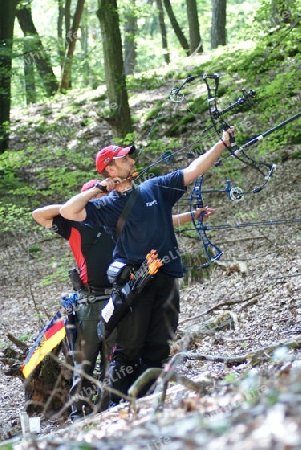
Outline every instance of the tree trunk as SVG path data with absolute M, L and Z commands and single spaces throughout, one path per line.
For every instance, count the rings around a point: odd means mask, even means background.
M 196 0 L 186 0 L 187 12 L 187 16 L 189 29 L 190 45 L 190 52 L 191 54 L 195 52 L 199 53 L 203 53 L 203 47 L 199 29 L 198 11 L 197 10 Z
M 164 51 L 165 49 L 164 56 L 164 57 L 166 64 L 170 64 L 170 55 L 168 51 L 167 36 L 166 28 L 164 18 L 164 13 L 163 9 L 162 0 L 156 0 L 156 2 L 158 10 L 158 15 L 159 25 L 161 30 L 162 42 L 162 47 Z
M 63 38 L 63 25 L 64 13 L 64 9 L 63 0 L 58 0 L 58 9 L 57 28 L 57 35 L 60 40 L 64 39 Z
M 211 33 L 211 49 L 215 49 L 220 45 L 226 45 L 226 18 L 227 0 L 212 0 L 212 10 Z
M 61 68 L 62 68 L 64 55 L 65 54 L 63 42 L 63 23 L 65 12 L 65 10 L 63 0 L 58 0 L 58 10 L 57 27 L 58 47 L 58 52 L 61 64 Z
M 89 84 L 89 75 L 90 71 L 89 60 L 88 54 L 89 56 L 89 22 L 88 11 L 86 7 L 85 7 L 83 11 L 83 13 L 81 25 L 81 41 L 80 39 L 81 48 L 83 56 L 83 72 L 82 70 L 83 84 L 86 86 L 90 85 Z
M 170 0 L 163 0 L 163 2 L 171 24 L 176 36 L 177 36 L 179 42 L 183 49 L 186 51 L 187 55 L 189 55 L 189 45 L 187 40 L 183 33 L 182 29 L 180 27 L 172 9 L 171 5 Z
M 30 42 L 28 42 L 28 38 L 24 35 L 24 79 L 25 83 L 26 103 L 28 104 L 35 103 L 36 101 L 36 94 L 35 77 L 35 73 L 33 64 L 27 64 L 27 60 L 26 55 L 30 54 L 32 48 Z
M 9 134 L 7 130 L 7 126 L 10 117 L 11 95 L 11 88 L 12 50 L 13 32 L 16 9 L 16 0 L 2 0 L 1 4 L 0 25 L 0 87 L 1 85 L 0 94 L 0 154 L 2 154 L 8 147 Z
M 71 0 L 65 0 L 65 53 L 66 53 L 68 45 L 68 32 L 70 31 L 71 27 Z
M 16 11 L 16 15 L 20 24 L 20 26 L 25 36 L 32 36 L 32 41 L 31 52 L 27 54 L 25 60 L 25 64 L 29 65 L 35 63 L 45 89 L 49 97 L 53 95 L 57 92 L 58 84 L 52 68 L 51 62 L 49 57 L 44 48 L 40 38 L 33 22 L 31 9 L 29 5 L 29 7 L 25 7 Z
M 124 42 L 124 67 L 125 75 L 133 74 L 135 70 L 136 56 L 136 50 L 135 37 L 137 30 L 137 19 L 134 8 L 130 8 L 132 9 L 126 13 L 124 19 L 125 23 L 124 30 L 124 37 L 125 35 Z M 134 6 L 134 3 L 131 5 Z
M 106 85 L 110 108 L 110 117 L 107 119 L 113 129 L 113 138 L 124 138 L 127 134 L 132 132 L 132 126 L 127 92 L 126 87 L 126 79 L 123 68 L 122 43 L 119 25 L 119 19 L 117 9 L 117 0 L 98 0 L 99 8 L 97 12 L 97 16 L 100 23 L 104 56 L 105 74 Z
M 77 39 L 77 33 L 80 23 L 84 7 L 85 0 L 77 0 L 77 4 L 75 13 L 73 17 L 72 29 L 68 32 L 66 40 L 68 43 L 68 48 L 63 70 L 60 88 L 61 91 L 65 91 L 70 89 L 71 77 L 71 73 L 74 53 Z

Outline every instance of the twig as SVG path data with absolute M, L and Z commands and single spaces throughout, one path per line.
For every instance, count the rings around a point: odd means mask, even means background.
M 22 350 L 28 350 L 28 348 L 27 344 L 21 341 L 10 333 L 8 333 L 7 336 L 8 339 L 12 342 L 19 348 Z
M 301 273 L 296 273 L 298 274 L 292 274 L 284 275 L 280 277 L 271 278 L 272 280 L 275 279 L 273 280 L 278 280 L 291 277 L 296 277 L 301 276 Z
M 128 391 L 128 394 L 132 397 L 137 398 L 139 393 L 143 387 L 153 380 L 155 380 L 159 377 L 162 372 L 162 368 L 150 368 L 143 372 L 142 374 L 133 384 Z
M 176 354 L 184 358 L 195 360 L 206 360 L 216 362 L 222 362 L 226 364 L 236 364 L 246 362 L 251 360 L 252 364 L 256 364 L 258 362 L 258 358 L 266 356 L 266 357 L 270 357 L 266 352 L 271 352 L 281 346 L 286 347 L 290 349 L 296 349 L 301 348 L 301 338 L 291 341 L 281 341 L 275 344 L 258 350 L 254 352 L 231 356 L 223 356 L 217 355 L 217 356 L 199 353 L 187 352 Z
M 157 379 L 165 373 L 168 373 L 168 380 L 163 380 L 164 385 L 166 385 L 165 392 L 169 382 L 175 382 L 181 384 L 186 387 L 186 388 L 198 393 L 205 393 L 207 386 L 212 384 L 212 382 L 207 380 L 203 380 L 199 382 L 195 382 L 184 375 L 179 374 L 173 371 L 171 372 L 166 372 L 159 368 L 150 368 L 145 371 L 134 383 L 129 390 L 128 394 L 136 399 L 140 390 L 151 381 Z M 165 396 L 163 391 L 163 395 Z

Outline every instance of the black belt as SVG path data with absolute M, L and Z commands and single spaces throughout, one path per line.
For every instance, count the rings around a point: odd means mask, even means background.
M 108 300 L 109 296 L 107 295 L 101 295 L 97 296 L 93 294 L 90 293 L 89 295 L 85 295 L 79 298 L 76 303 L 79 304 L 85 304 L 83 305 L 91 304 L 99 302 L 106 300 Z
M 110 288 L 100 288 L 89 286 L 83 286 L 80 290 L 81 293 L 84 294 L 91 294 L 97 296 L 107 296 L 112 294 L 112 289 Z

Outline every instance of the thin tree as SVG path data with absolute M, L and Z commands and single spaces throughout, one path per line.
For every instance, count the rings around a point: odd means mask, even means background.
M 66 53 L 68 46 L 68 32 L 70 31 L 71 27 L 71 1 L 73 0 L 65 0 L 65 6 L 64 10 L 65 16 L 64 14 L 65 26 L 65 53 Z
M 226 20 L 227 0 L 212 0 L 212 9 L 211 32 L 211 49 L 214 49 L 221 45 L 221 46 L 226 45 L 227 41 L 226 32 Z
M 132 127 L 128 97 L 126 86 L 126 79 L 124 71 L 124 67 L 122 51 L 122 44 L 117 7 L 117 0 L 98 0 L 99 7 L 97 11 L 97 16 L 99 20 L 100 24 L 104 57 L 105 77 L 107 92 L 110 108 L 110 115 L 107 119 L 113 129 L 113 138 L 124 138 L 127 134 L 132 132 Z
M 61 63 L 61 67 L 62 67 L 64 55 L 65 53 L 63 45 L 63 23 L 65 15 L 65 13 L 64 0 L 58 0 L 58 10 L 57 27 L 58 47 L 58 52 Z
M 189 44 L 175 16 L 171 5 L 170 0 L 163 0 L 164 5 L 171 24 L 177 38 L 181 46 L 186 52 L 188 55 L 189 53 Z
M 27 62 L 27 55 L 29 55 L 32 51 L 32 46 L 30 37 L 24 36 L 24 75 L 25 87 L 26 103 L 28 104 L 37 102 L 36 101 L 36 92 L 35 75 L 34 64 L 31 62 L 29 65 Z
M 164 51 L 164 57 L 166 64 L 170 64 L 170 55 L 168 50 L 167 35 L 166 27 L 164 17 L 164 12 L 163 7 L 162 0 L 156 0 L 157 7 L 158 11 L 158 16 L 159 24 L 161 32 L 162 47 Z
M 77 4 L 75 12 L 73 18 L 71 30 L 68 31 L 66 39 L 67 45 L 67 53 L 65 59 L 61 81 L 60 88 L 61 91 L 65 91 L 70 89 L 71 85 L 71 75 L 73 60 L 74 53 L 77 40 L 77 35 L 78 29 L 80 24 L 85 2 L 85 0 L 77 0 Z
M 50 59 L 44 47 L 39 35 L 33 22 L 31 7 L 30 4 L 17 9 L 16 14 L 21 28 L 25 37 L 32 37 L 32 39 L 27 41 L 31 43 L 29 53 L 24 57 L 25 65 L 35 64 L 47 94 L 49 97 L 53 95 L 57 92 L 58 84 L 52 66 Z M 29 50 L 29 44 L 26 49 Z
M 187 14 L 188 24 L 189 28 L 190 48 L 190 52 L 191 54 L 195 52 L 199 53 L 203 53 L 203 47 L 199 27 L 198 12 L 197 7 L 196 0 L 186 0 Z
M 10 118 L 11 96 L 12 57 L 12 51 L 13 33 L 16 10 L 16 0 L 1 0 L 0 29 L 0 155 L 8 148 L 9 134 L 7 127 Z
M 135 70 L 136 58 L 136 49 L 135 36 L 138 28 L 137 21 L 137 16 L 135 10 L 135 2 L 133 1 L 131 5 L 126 10 L 123 17 L 124 23 L 124 70 L 126 75 L 133 74 Z
M 83 62 L 82 71 L 83 84 L 87 86 L 88 84 L 89 86 L 89 76 L 90 70 L 89 59 L 88 54 L 89 56 L 89 39 L 88 41 L 89 35 L 89 13 L 87 8 L 85 4 L 85 6 L 83 12 L 82 20 L 81 25 L 81 37 L 80 41 L 82 53 Z

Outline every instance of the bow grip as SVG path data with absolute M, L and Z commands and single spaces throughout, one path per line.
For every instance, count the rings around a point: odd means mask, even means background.
M 230 140 L 230 148 L 235 147 L 236 145 L 235 136 L 235 132 L 233 129 L 233 132 L 228 132 Z M 223 129 L 222 127 L 223 131 L 227 131 L 227 130 L 232 127 L 228 126 L 230 125 L 224 124 Z M 225 143 L 223 144 L 227 147 L 228 147 Z M 222 140 L 224 143 L 223 139 Z
M 233 129 L 233 132 L 228 132 L 230 139 L 230 147 L 232 147 L 236 145 L 235 137 L 235 133 Z

